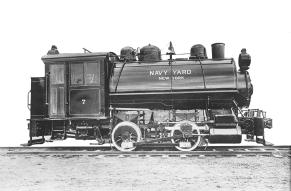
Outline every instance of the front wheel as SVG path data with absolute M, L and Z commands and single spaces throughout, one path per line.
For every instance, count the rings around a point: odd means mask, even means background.
M 120 150 L 121 151 L 131 151 L 135 149 L 137 147 L 133 145 L 141 139 L 141 133 L 140 129 L 137 125 L 133 123 L 128 121 L 125 121 L 120 123 L 115 126 L 112 132 L 111 139 L 112 137 L 112 142 L 116 149 Z

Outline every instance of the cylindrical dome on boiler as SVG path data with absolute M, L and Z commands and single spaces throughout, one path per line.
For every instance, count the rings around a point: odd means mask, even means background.
M 207 59 L 207 56 L 206 49 L 203 45 L 199 44 L 195 44 L 197 45 L 192 46 L 190 52 L 190 59 Z
M 140 52 L 138 57 L 139 61 L 160 61 L 161 59 L 161 50 L 156 46 L 150 44 L 146 46 L 145 46 L 140 49 Z
M 133 47 L 125 46 L 127 47 L 123 47 L 120 52 L 120 58 L 121 60 L 136 61 L 136 56 L 135 49 L 131 48 Z

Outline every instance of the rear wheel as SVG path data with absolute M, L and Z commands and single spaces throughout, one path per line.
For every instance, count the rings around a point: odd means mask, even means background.
M 133 123 L 128 121 L 124 121 L 116 125 L 113 130 L 111 136 L 113 145 L 119 150 L 122 151 L 131 151 L 135 149 L 137 147 L 133 145 L 140 140 L 141 138 L 141 132 L 139 128 L 136 124 Z
M 195 123 L 188 121 L 185 121 L 178 123 L 175 125 L 171 131 L 171 136 L 175 136 L 175 137 L 171 139 L 172 143 L 178 144 L 178 146 L 175 146 L 175 148 L 181 151 L 191 151 L 195 149 L 200 143 L 201 140 L 200 131 L 198 127 Z

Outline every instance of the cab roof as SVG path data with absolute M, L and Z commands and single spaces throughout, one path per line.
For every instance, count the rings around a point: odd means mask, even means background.
M 103 57 L 103 58 L 107 56 L 114 55 L 115 55 L 114 53 L 110 52 L 96 52 L 92 53 L 65 53 L 49 55 L 46 55 L 42 57 L 41 58 L 44 63 L 55 62 L 73 61 L 86 61 L 99 59 Z

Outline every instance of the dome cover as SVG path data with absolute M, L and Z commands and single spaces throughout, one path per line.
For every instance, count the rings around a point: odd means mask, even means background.
M 125 46 L 127 47 L 122 48 L 120 54 L 120 58 L 121 60 L 136 61 L 136 56 L 135 49 L 131 48 L 133 47 Z
M 203 45 L 199 44 L 195 44 L 197 45 L 192 46 L 190 52 L 190 59 L 207 59 L 207 56 L 206 49 Z
M 146 46 L 145 46 L 140 49 L 140 53 L 138 59 L 139 57 L 139 61 L 157 61 L 161 60 L 161 50 L 156 46 L 150 44 Z

